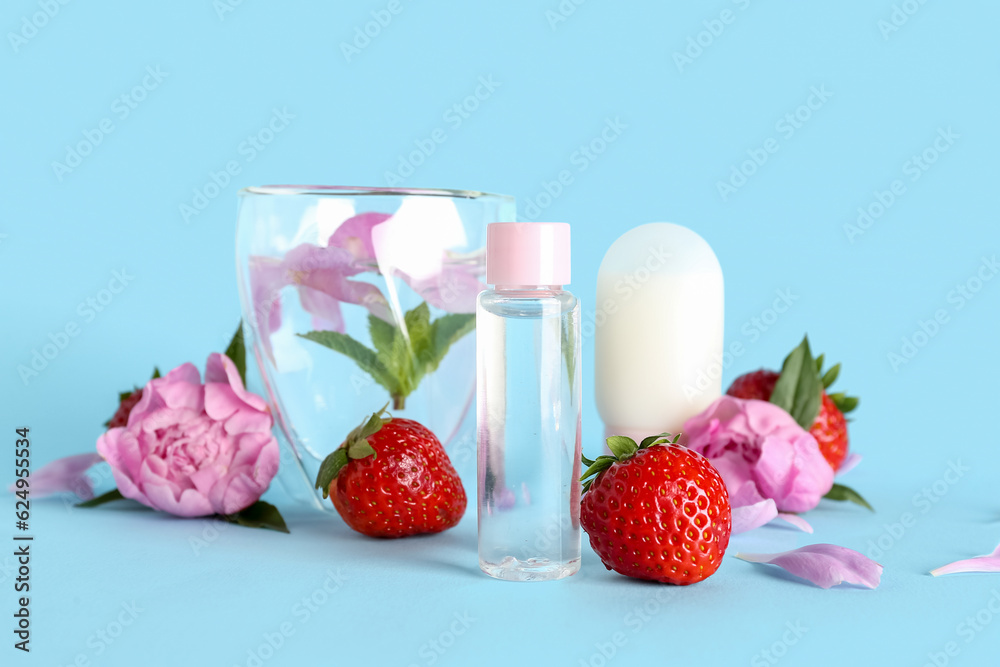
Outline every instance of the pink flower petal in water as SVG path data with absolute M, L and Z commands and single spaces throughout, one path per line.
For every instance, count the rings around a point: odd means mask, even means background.
M 89 468 L 104 460 L 100 454 L 94 452 L 85 454 L 74 455 L 54 460 L 30 474 L 28 478 L 31 496 L 36 498 L 50 495 L 60 492 L 72 492 L 85 501 L 93 498 L 93 488 L 90 480 L 85 473 Z M 8 488 L 12 492 L 17 491 L 17 487 L 15 483 Z
M 430 305 L 450 313 L 475 313 L 478 294 L 487 288 L 475 274 L 475 267 L 457 266 L 449 266 L 445 263 L 439 273 L 420 279 L 414 279 L 405 273 L 399 272 L 402 279 Z
M 376 256 L 372 235 L 373 228 L 389 219 L 392 215 L 381 213 L 363 213 L 352 217 L 340 224 L 329 239 L 328 245 L 347 250 L 358 262 L 366 262 L 375 260 Z
M 836 472 L 836 476 L 843 475 L 857 466 L 863 458 L 861 454 L 850 452 L 845 458 Z
M 251 256 L 248 263 L 253 305 L 254 309 L 253 318 L 253 323 L 261 332 L 272 333 L 280 327 L 281 320 L 280 303 L 280 292 L 287 284 L 287 277 L 281 261 L 275 258 L 256 256 Z
M 324 330 L 344 332 L 345 324 L 339 302 L 332 297 L 322 292 L 308 288 L 300 287 L 298 291 L 301 305 L 304 310 L 313 315 L 311 327 L 315 330 Z
M 377 286 L 371 283 L 348 279 L 363 271 L 364 267 L 356 264 L 350 252 L 345 249 L 331 246 L 324 248 L 310 244 L 301 244 L 287 253 L 283 262 L 290 284 L 315 290 L 330 297 L 338 302 L 363 305 L 373 315 L 392 322 L 392 316 L 386 299 Z M 335 313 L 312 312 L 313 315 L 331 321 L 336 321 L 340 318 L 339 307 Z
M 323 247 L 306 243 L 291 249 L 282 259 L 257 256 L 250 257 L 248 265 L 253 305 L 253 322 L 260 335 L 266 352 L 271 356 L 270 337 L 281 325 L 281 291 L 288 287 L 297 286 L 302 307 L 313 316 L 313 325 L 342 332 L 344 326 L 340 303 L 360 304 L 374 315 L 389 322 L 393 319 L 386 299 L 375 284 L 349 278 L 372 268 L 358 263 L 350 250 L 335 246 Z
M 498 509 L 505 510 L 513 508 L 516 504 L 516 497 L 513 491 L 504 486 L 498 493 L 496 505 Z
M 812 534 L 814 531 L 811 525 L 803 518 L 797 514 L 787 513 L 778 513 L 777 518 L 793 526 L 806 533 Z
M 883 567 L 854 550 L 832 544 L 815 544 L 784 552 L 772 554 L 736 554 L 737 558 L 750 562 L 776 565 L 797 576 L 807 580 L 824 589 L 843 583 L 847 583 L 874 589 L 879 585 Z
M 934 577 L 938 576 L 957 573 L 991 573 L 1000 572 L 1000 545 L 991 554 L 980 556 L 973 558 L 954 562 L 935 569 L 930 572 Z

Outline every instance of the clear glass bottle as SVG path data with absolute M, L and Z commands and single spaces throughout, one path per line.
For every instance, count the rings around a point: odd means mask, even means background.
M 580 568 L 581 540 L 579 523 L 581 430 L 580 303 L 563 285 L 569 283 L 569 225 L 562 223 L 493 223 L 487 229 L 487 283 L 496 286 L 480 294 L 477 306 L 477 401 L 479 557 L 481 570 L 496 578 L 517 581 L 556 580 L 574 574 Z

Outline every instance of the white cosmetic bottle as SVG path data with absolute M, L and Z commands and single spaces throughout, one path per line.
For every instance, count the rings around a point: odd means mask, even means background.
M 607 251 L 598 272 L 595 333 L 595 380 L 597 407 L 606 425 L 606 435 L 627 435 L 638 441 L 649 435 L 664 432 L 679 433 L 687 419 L 699 413 L 721 395 L 724 306 L 724 284 L 720 264 L 708 243 L 690 229 L 671 223 L 650 223 L 630 230 L 616 240 Z

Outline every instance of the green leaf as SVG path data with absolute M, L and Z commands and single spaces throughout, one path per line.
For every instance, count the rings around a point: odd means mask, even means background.
M 591 462 L 587 469 L 581 476 L 579 481 L 584 481 L 587 477 L 604 470 L 617 461 L 617 459 L 613 456 L 603 455 Z
M 404 314 L 403 329 L 372 315 L 369 316 L 369 331 L 375 351 L 370 349 L 347 334 L 329 331 L 313 331 L 299 336 L 319 343 L 351 358 L 379 384 L 388 390 L 395 409 L 404 409 L 406 397 L 416 389 L 425 375 L 436 370 L 452 344 L 475 328 L 475 314 L 447 314 L 432 322 L 429 304 L 423 302 Z
M 829 369 L 822 377 L 821 381 L 824 389 L 829 388 L 835 381 L 839 375 L 841 368 L 841 364 L 839 363 Z
M 858 493 L 849 487 L 835 483 L 831 489 L 823 498 L 838 501 L 848 501 L 853 502 L 873 512 L 876 510 Z
M 347 449 L 348 458 L 354 460 L 364 458 L 369 456 L 376 457 L 376 452 L 369 442 L 365 439 L 359 439 L 351 443 Z
M 600 473 L 609 468 L 618 460 L 614 456 L 603 455 L 598 457 L 595 461 L 592 461 L 586 471 L 581 475 L 580 480 L 583 484 L 583 492 L 589 491 L 592 483 Z M 587 463 L 589 460 L 582 456 L 583 463 Z
M 588 467 L 593 465 L 594 461 L 588 458 L 584 455 L 581 455 L 581 460 L 584 465 Z
M 639 446 L 630 437 L 624 436 L 611 436 L 607 438 L 607 443 L 609 448 L 618 460 L 626 460 L 635 454 L 638 450 Z
M 353 430 L 348 436 L 347 441 L 349 442 L 358 439 L 365 439 L 379 431 L 387 420 L 382 417 L 382 414 L 385 413 L 386 405 L 379 411 L 374 413 L 359 427 Z
M 433 354 L 428 367 L 428 372 L 435 370 L 443 359 L 450 347 L 468 333 L 475 330 L 476 321 L 475 314 L 456 314 L 443 315 L 436 319 L 431 326 L 431 331 L 433 343 Z
M 386 376 L 393 388 L 386 387 L 396 402 L 404 398 L 413 390 L 413 360 L 407 343 L 399 329 L 395 325 L 373 315 L 369 315 L 369 330 L 371 338 L 377 352 L 377 359 L 385 369 Z
M 76 507 L 85 508 L 93 508 L 105 504 L 105 503 L 124 499 L 124 497 L 117 488 L 106 493 L 86 501 L 77 504 Z
M 643 449 L 665 442 L 670 442 L 671 434 L 666 432 L 660 433 L 660 434 L 648 436 L 642 440 L 639 445 L 639 449 Z
M 816 365 L 817 373 L 822 374 L 825 355 L 821 354 L 815 361 Z
M 393 345 L 393 343 L 398 333 L 398 329 L 395 325 L 380 318 L 374 315 L 368 315 L 369 327 L 369 332 L 375 350 L 381 354 L 386 355 L 390 355 Z
M 348 450 L 340 446 L 324 459 L 318 471 L 315 488 L 321 490 L 324 499 L 328 497 L 329 493 L 329 489 L 334 479 L 340 471 L 348 462 Z
M 298 336 L 312 341 L 336 351 L 352 359 L 358 364 L 359 368 L 367 373 L 379 384 L 385 388 L 394 396 L 398 390 L 397 381 L 389 372 L 376 353 L 348 335 L 339 332 L 329 331 L 314 331 L 304 334 L 297 334 Z
M 821 402 L 822 385 L 809 346 L 808 337 L 805 337 L 800 345 L 785 358 L 781 374 L 775 385 L 770 401 L 785 410 L 805 429 L 809 429 L 819 413 Z
M 154 365 L 154 370 L 151 379 L 157 379 L 161 377 L 161 375 L 160 371 L 157 366 L 156 368 Z
M 832 394 L 828 394 L 829 397 L 843 414 L 847 414 L 857 408 L 860 400 L 856 397 L 851 397 L 842 392 Z
M 434 352 L 434 334 L 429 306 L 425 301 L 404 315 L 404 324 L 412 353 L 422 370 L 429 364 L 433 362 Z
M 241 319 L 228 347 L 225 354 L 233 362 L 237 369 L 244 386 L 246 385 L 246 350 Z M 156 369 L 154 378 L 158 372 Z
M 259 500 L 256 503 L 234 514 L 224 515 L 218 515 L 220 519 L 239 525 L 247 527 L 268 529 L 286 533 L 290 532 L 278 509 L 273 505 L 267 502 Z
M 859 398 L 855 397 L 845 396 L 843 400 L 838 404 L 838 408 L 844 414 L 850 413 L 858 407 L 859 403 Z

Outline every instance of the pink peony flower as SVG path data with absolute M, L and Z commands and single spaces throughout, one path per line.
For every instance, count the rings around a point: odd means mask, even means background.
M 124 496 L 156 509 L 186 517 L 235 513 L 255 503 L 268 487 L 278 469 L 280 447 L 271 433 L 273 421 L 265 401 L 244 388 L 235 364 L 223 355 L 214 352 L 207 360 L 204 385 L 195 366 L 189 363 L 179 366 L 163 377 L 150 380 L 143 390 L 142 400 L 131 411 L 126 426 L 111 429 L 97 439 L 97 450 L 110 465 L 119 491 Z
M 724 479 L 731 495 L 752 481 L 760 497 L 773 500 L 779 512 L 801 512 L 814 508 L 833 485 L 833 471 L 820 452 L 815 438 L 797 424 L 787 412 L 769 402 L 722 396 L 700 414 L 685 422 L 683 443 L 710 459 Z

